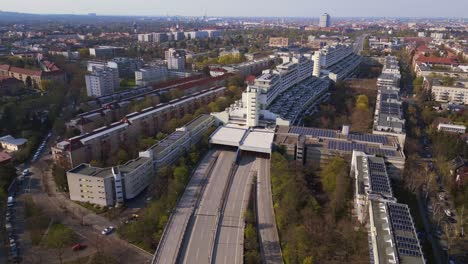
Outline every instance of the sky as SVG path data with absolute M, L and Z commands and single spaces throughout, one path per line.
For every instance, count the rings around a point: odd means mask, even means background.
M 203 16 L 205 12 L 209 16 L 263 16 L 286 17 L 316 17 L 325 12 L 336 17 L 463 17 L 468 18 L 468 0 L 16 0 L 16 1 L 0 0 L 0 5 L 0 10 L 27 13 L 66 14 L 80 14 L 95 13 L 105 15 L 134 15 L 157 16 L 162 15 Z M 1 5 L 5 1 L 9 5 Z

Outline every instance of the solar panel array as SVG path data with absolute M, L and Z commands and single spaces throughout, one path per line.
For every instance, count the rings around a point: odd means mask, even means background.
M 381 93 L 381 101 L 386 101 L 390 99 L 398 100 L 399 98 L 398 99 L 398 94 L 394 93 L 385 92 Z
M 397 156 L 397 152 L 393 150 L 383 149 L 371 147 L 368 147 L 367 149 L 367 153 L 371 154 L 384 156 L 387 157 L 393 157 Z
M 415 231 L 413 223 L 410 214 L 409 210 L 406 206 L 399 204 L 387 204 L 390 215 L 390 218 L 393 229 L 397 231 L 399 230 L 404 232 L 399 234 L 407 234 L 411 236 L 411 237 L 400 235 L 395 235 L 395 239 L 396 241 L 399 254 L 404 255 L 417 257 L 421 257 L 421 251 L 420 246 L 418 241 L 414 235 Z
M 362 144 L 353 142 L 337 141 L 332 141 L 332 140 L 328 142 L 328 148 L 334 150 L 346 151 L 350 152 L 354 150 L 361 151 L 365 152 L 367 147 L 365 144 Z
M 400 105 L 395 103 L 381 102 L 379 111 L 381 114 L 396 115 L 400 116 L 401 114 L 401 110 Z
M 365 134 L 349 134 L 348 137 L 348 139 L 365 142 L 377 143 L 384 144 L 388 144 L 388 140 L 386 136 L 379 135 Z
M 300 127 L 292 127 L 289 131 L 289 133 L 304 135 L 307 135 L 315 137 L 330 138 L 337 138 L 336 133 L 334 130 L 320 129 L 316 128 Z

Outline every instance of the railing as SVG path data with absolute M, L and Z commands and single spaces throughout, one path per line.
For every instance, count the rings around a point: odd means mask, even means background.
M 183 236 L 182 234 L 181 242 L 177 251 L 176 259 L 175 263 L 181 263 L 182 253 L 180 249 L 180 245 L 185 245 L 188 238 L 189 239 L 190 238 L 187 226 L 192 226 L 193 223 L 195 218 L 196 212 L 206 187 L 206 184 L 203 184 L 201 188 L 196 201 L 195 202 L 193 207 L 189 218 L 184 229 Z M 214 159 L 210 162 L 209 167 L 206 173 L 205 172 L 205 177 L 211 175 L 213 169 L 215 164 L 218 159 L 220 154 L 216 155 Z

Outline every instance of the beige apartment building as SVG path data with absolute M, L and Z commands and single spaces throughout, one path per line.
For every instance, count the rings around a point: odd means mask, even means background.
M 272 47 L 276 47 L 281 48 L 290 46 L 289 45 L 289 40 L 288 38 L 278 37 L 271 37 L 269 40 L 269 46 Z
M 456 79 L 452 85 L 448 85 L 443 83 L 442 79 L 432 79 L 430 86 L 430 88 L 435 100 L 439 102 L 448 102 L 460 104 L 468 104 L 468 79 Z
M 158 168 L 172 164 L 185 153 L 194 145 L 199 142 L 205 132 L 214 125 L 214 117 L 209 115 L 201 115 L 190 122 L 183 127 L 178 129 L 167 137 L 147 150 L 140 153 L 138 158 L 129 161 L 122 165 L 105 168 L 94 167 L 89 164 L 84 163 L 77 166 L 67 172 L 67 178 L 69 187 L 70 199 L 75 201 L 86 202 L 103 206 L 113 206 L 118 203 L 122 203 L 139 195 L 145 188 L 149 186 L 154 179 L 155 174 Z

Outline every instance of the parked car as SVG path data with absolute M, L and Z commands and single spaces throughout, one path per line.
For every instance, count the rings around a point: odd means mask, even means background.
M 445 192 L 439 192 L 438 195 L 439 200 L 442 201 L 445 199 Z
M 80 243 L 73 245 L 72 248 L 73 251 L 79 251 L 87 248 L 87 245 Z
M 100 233 L 103 235 L 107 235 L 111 233 L 115 230 L 115 227 L 111 226 L 110 226 L 106 228 Z
M 29 169 L 24 169 L 22 173 L 22 176 L 26 176 L 29 175 L 30 171 L 29 173 Z
M 444 212 L 447 217 L 453 216 L 452 215 L 452 214 L 450 210 L 448 209 L 444 209 Z

